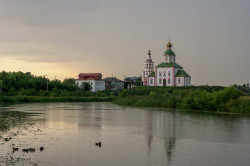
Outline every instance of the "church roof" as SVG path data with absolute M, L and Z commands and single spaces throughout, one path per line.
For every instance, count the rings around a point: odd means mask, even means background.
M 158 67 L 156 68 L 163 67 L 171 67 L 182 68 L 182 66 L 181 66 L 176 63 L 171 63 L 173 62 L 167 63 L 163 62 L 155 67 Z
M 152 72 L 152 73 L 147 76 L 149 77 L 155 77 L 155 72 Z
M 183 70 L 178 70 L 178 71 L 175 76 L 176 77 L 190 77 L 190 75 L 189 75 Z
M 167 49 L 164 54 L 165 55 L 175 55 L 175 54 L 171 49 Z

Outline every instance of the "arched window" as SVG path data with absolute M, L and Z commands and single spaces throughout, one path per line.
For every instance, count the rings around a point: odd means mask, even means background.
M 150 79 L 150 84 L 153 84 L 153 78 Z
M 171 72 L 169 70 L 168 72 L 168 76 L 171 76 Z
M 162 76 L 162 72 L 160 70 L 159 74 L 160 78 Z
M 166 76 L 166 72 L 164 70 L 163 75 L 165 78 Z
M 168 61 L 168 56 L 166 56 L 166 61 Z
M 181 78 L 178 78 L 178 84 L 181 84 Z
M 168 78 L 168 84 L 171 84 L 171 80 L 172 79 Z
M 162 79 L 160 77 L 159 82 L 159 84 L 162 84 Z

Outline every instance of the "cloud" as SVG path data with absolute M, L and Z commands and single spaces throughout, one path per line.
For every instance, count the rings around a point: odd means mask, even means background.
M 93 10 L 97 8 L 102 4 L 101 1 L 81 0 L 70 0 L 72 1 L 64 0 L 44 0 L 40 1 L 36 0 L 10 0 L 4 0 L 0 2 L 0 20 L 3 22 L 11 22 L 20 23 L 31 26 L 35 26 L 42 27 L 40 26 L 49 27 L 67 26 L 79 22 L 79 19 L 83 18 L 85 13 L 89 11 Z

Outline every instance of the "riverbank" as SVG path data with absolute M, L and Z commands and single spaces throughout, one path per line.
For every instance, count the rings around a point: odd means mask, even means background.
M 0 98 L 0 102 L 15 103 L 24 102 L 22 103 L 33 102 L 110 102 L 114 100 L 114 97 L 71 97 L 73 96 L 65 97 L 49 97 L 31 96 L 1 96 Z
M 30 114 L 22 112 L 16 111 L 0 111 L 0 131 L 6 131 L 10 129 L 11 127 L 15 127 L 16 125 L 20 124 L 25 121 Z
M 137 91 L 135 88 L 134 92 L 130 92 L 122 97 L 119 97 L 114 100 L 113 103 L 126 106 L 146 107 L 165 108 L 183 109 L 188 110 L 211 111 L 217 112 L 240 113 L 245 113 L 250 114 L 250 98 L 243 96 L 243 93 L 239 90 L 233 87 L 229 87 L 227 88 L 219 89 L 210 91 L 198 89 L 189 89 L 167 88 L 163 89 L 155 88 L 149 88 L 144 90 L 140 87 Z M 143 95 L 137 95 L 141 93 Z

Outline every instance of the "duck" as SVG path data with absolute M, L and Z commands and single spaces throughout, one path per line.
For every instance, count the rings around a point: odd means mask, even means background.
M 22 149 L 22 151 L 28 153 L 29 149 Z
M 95 145 L 101 147 L 101 142 L 97 142 L 96 144 L 95 142 Z
M 12 150 L 13 148 L 13 152 L 16 151 L 18 151 L 20 149 L 18 148 L 13 147 Z
M 33 152 L 35 152 L 35 149 L 34 148 L 30 148 L 29 150 L 28 148 L 28 151 Z

